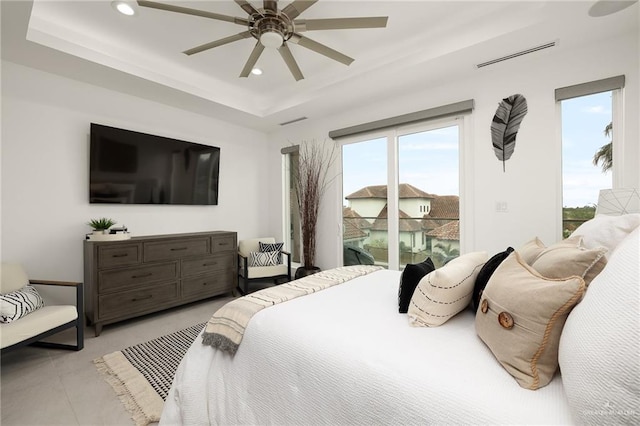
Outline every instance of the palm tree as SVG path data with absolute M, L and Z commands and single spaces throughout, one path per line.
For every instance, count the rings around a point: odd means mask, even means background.
M 612 142 L 609 142 L 601 147 L 594 155 L 593 160 L 593 165 L 597 166 L 601 163 L 602 172 L 605 173 L 612 169 Z M 611 135 L 612 129 L 612 121 L 604 128 L 604 134 L 607 138 Z

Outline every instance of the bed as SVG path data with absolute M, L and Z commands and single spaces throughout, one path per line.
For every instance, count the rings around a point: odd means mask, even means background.
M 474 325 L 477 312 L 468 307 L 439 327 L 410 327 L 406 314 L 398 314 L 398 285 L 401 275 L 398 271 L 378 270 L 323 290 L 260 310 L 250 320 L 235 354 L 203 344 L 200 338 L 193 343 L 179 366 L 160 421 L 160 425 L 241 424 L 511 424 L 564 424 L 597 422 L 634 423 L 640 420 L 638 355 L 638 248 L 640 215 L 629 215 L 621 231 L 619 218 L 615 224 L 619 231 L 614 238 L 610 230 L 600 231 L 614 222 L 595 219 L 585 227 L 584 242 L 601 245 L 603 237 L 611 247 L 608 265 L 591 284 L 587 295 L 570 314 L 560 344 L 560 364 L 563 374 L 557 373 L 548 384 L 534 391 L 520 387 L 478 335 Z M 628 321 L 622 330 L 610 321 L 599 305 L 603 299 L 626 305 L 623 315 Z M 572 344 L 594 338 L 589 350 L 578 353 Z M 600 345 L 590 332 L 614 338 Z M 613 344 L 621 345 L 614 355 L 600 354 Z M 623 282 L 613 293 L 608 281 Z M 567 386 L 567 372 L 572 383 Z M 619 244 L 625 248 L 614 251 Z

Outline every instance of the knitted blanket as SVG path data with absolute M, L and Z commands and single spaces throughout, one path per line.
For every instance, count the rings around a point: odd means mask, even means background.
M 253 315 L 265 308 L 325 289 L 352 279 L 361 276 L 374 272 L 383 268 L 379 266 L 365 265 L 350 266 L 340 267 L 310 275 L 300 279 L 276 286 L 267 288 L 236 299 L 228 303 L 218 310 L 207 323 L 203 338 L 203 344 L 212 346 L 234 355 L 243 339 L 244 333 Z

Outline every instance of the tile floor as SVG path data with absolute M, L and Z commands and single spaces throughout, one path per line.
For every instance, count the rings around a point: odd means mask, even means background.
M 92 361 L 101 356 L 208 320 L 217 309 L 233 297 L 221 296 L 204 301 L 104 327 L 100 336 L 95 338 L 93 327 L 85 329 L 85 348 L 79 352 L 33 347 L 20 348 L 3 356 L 1 364 L 0 398 L 1 402 L 1 422 L 3 426 L 22 425 L 133 425 L 133 422 L 111 387 L 101 378 Z M 73 341 L 76 330 L 70 329 L 56 337 L 57 341 Z

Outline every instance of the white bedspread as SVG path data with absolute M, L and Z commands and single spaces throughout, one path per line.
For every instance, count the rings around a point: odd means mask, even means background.
M 398 314 L 397 295 L 400 272 L 383 270 L 322 291 L 265 309 L 254 316 L 247 329 L 243 342 L 234 357 L 201 343 L 201 338 L 196 339 L 179 367 L 163 411 L 160 425 L 247 424 L 307 425 L 314 424 L 391 424 L 396 425 L 433 424 L 572 424 L 566 397 L 558 374 L 548 386 L 536 391 L 524 390 L 500 365 L 475 333 L 473 312 L 467 310 L 437 328 L 414 328 L 409 325 L 406 314 Z

